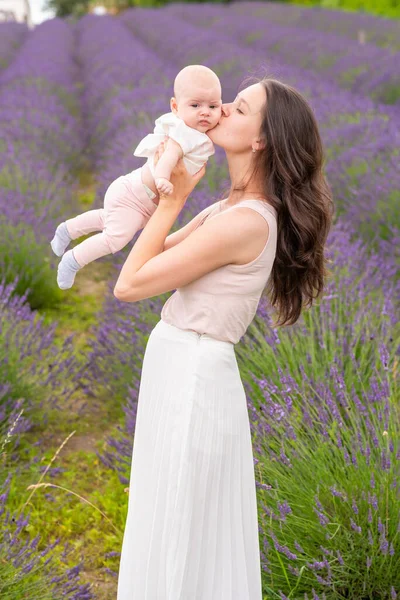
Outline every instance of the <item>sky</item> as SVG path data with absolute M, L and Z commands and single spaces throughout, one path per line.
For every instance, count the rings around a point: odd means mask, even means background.
M 32 18 L 33 24 L 37 24 L 45 20 L 54 16 L 52 12 L 44 10 L 45 0 L 30 0 Z

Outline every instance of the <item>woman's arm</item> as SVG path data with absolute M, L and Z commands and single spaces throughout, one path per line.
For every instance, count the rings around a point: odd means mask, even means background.
M 136 275 L 141 268 L 151 259 L 163 252 L 166 237 L 177 217 L 180 211 L 172 204 L 165 204 L 161 199 L 155 211 L 147 223 L 132 249 L 121 270 L 114 289 L 114 295 L 117 299 L 122 300 L 126 299 L 130 294 L 135 286 Z
M 265 244 L 265 219 L 248 207 L 239 207 L 233 211 L 226 211 L 207 222 L 188 236 L 180 243 L 164 252 L 160 251 L 162 239 L 168 226 L 175 218 L 173 211 L 168 209 L 153 214 L 135 245 L 123 268 L 114 290 L 115 298 L 127 302 L 134 302 L 153 297 L 187 285 L 214 270 L 228 264 L 234 264 L 250 260 L 260 252 L 261 243 Z M 145 245 L 136 254 L 127 269 L 128 262 L 147 228 L 148 235 L 144 235 Z M 148 251 L 153 256 L 144 261 Z M 259 247 L 254 252 L 255 242 Z
M 194 217 L 185 225 L 173 233 L 167 236 L 164 246 L 163 251 L 165 251 L 179 243 L 181 243 L 191 232 L 195 230 L 197 226 L 203 219 L 206 215 L 212 212 L 219 203 L 218 201 L 203 209 L 203 210 Z

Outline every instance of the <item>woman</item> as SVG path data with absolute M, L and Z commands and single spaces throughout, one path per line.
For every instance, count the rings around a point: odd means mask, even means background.
M 241 91 L 233 103 L 223 105 L 221 121 L 208 133 L 213 142 L 225 149 L 231 180 L 229 197 L 206 208 L 179 231 L 167 235 L 190 194 L 206 169 L 191 177 L 180 162 L 173 173 L 174 196 L 163 197 L 137 240 L 120 273 L 113 294 L 123 302 L 137 301 L 176 289 L 162 308 L 161 318 L 149 336 L 142 368 L 132 460 L 128 512 L 121 555 L 117 600 L 262 600 L 262 593 L 255 480 L 250 431 L 245 394 L 233 347 L 242 337 L 255 314 L 261 293 L 267 287 L 272 305 L 279 311 L 280 326 L 295 323 L 304 305 L 312 305 L 312 298 L 322 293 L 325 274 L 324 246 L 332 220 L 332 199 L 322 172 L 323 152 L 318 127 L 309 105 L 296 90 L 274 79 L 265 78 Z

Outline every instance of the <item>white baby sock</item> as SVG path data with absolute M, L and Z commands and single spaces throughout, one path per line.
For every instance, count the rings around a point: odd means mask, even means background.
M 65 221 L 57 227 L 54 237 L 50 243 L 53 251 L 57 256 L 62 256 L 65 250 L 71 241 L 71 237 L 70 237 Z
M 81 269 L 81 266 L 77 262 L 73 255 L 73 251 L 72 249 L 65 253 L 60 262 L 58 266 L 57 277 L 57 282 L 60 289 L 68 289 L 72 287 L 77 271 Z

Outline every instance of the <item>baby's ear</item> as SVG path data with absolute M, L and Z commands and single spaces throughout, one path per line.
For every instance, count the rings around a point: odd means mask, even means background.
M 171 112 L 176 112 L 177 110 L 177 105 L 176 98 L 174 97 L 172 97 L 170 101 L 170 106 Z

